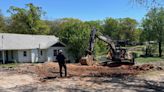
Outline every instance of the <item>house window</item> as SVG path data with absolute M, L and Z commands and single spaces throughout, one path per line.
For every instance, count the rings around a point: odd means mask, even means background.
M 24 58 L 25 57 L 27 56 L 27 52 L 25 50 L 23 53 Z
M 53 54 L 55 55 L 53 56 L 57 56 L 58 52 L 58 50 L 54 50 Z
M 42 49 L 40 52 L 41 57 L 43 54 Z

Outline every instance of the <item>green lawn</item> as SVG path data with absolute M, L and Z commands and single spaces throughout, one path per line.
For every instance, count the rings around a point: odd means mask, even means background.
M 154 57 L 140 57 L 135 59 L 136 62 L 145 63 L 151 62 L 164 61 L 164 58 Z
M 11 63 L 7 64 L 0 64 L 0 67 L 7 68 L 13 68 L 19 65 L 20 64 L 14 63 Z

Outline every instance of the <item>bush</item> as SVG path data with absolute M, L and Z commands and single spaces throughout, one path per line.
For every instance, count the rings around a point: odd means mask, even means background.
M 144 54 L 144 55 L 141 56 L 152 57 L 156 50 L 156 46 L 152 45 L 147 45 L 145 49 L 144 47 L 142 50 Z

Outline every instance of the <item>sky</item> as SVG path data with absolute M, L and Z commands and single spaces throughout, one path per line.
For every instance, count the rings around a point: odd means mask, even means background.
M 136 21 L 141 21 L 142 19 L 148 11 L 145 7 L 139 5 L 132 2 L 134 0 L 0 0 L 0 9 L 3 15 L 6 16 L 10 16 L 10 13 L 7 13 L 7 9 L 8 10 L 10 6 L 14 6 L 24 8 L 26 7 L 25 4 L 32 3 L 37 6 L 42 7 L 42 9 L 46 12 L 45 16 L 42 17 L 42 19 L 53 20 L 61 18 L 70 17 L 76 18 L 80 19 L 84 21 L 97 20 L 102 20 L 108 17 L 117 18 L 123 18 L 128 17 L 138 20 Z

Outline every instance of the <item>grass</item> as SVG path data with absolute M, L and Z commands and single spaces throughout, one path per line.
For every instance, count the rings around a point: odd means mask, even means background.
M 140 57 L 135 59 L 136 62 L 145 63 L 151 62 L 164 61 L 164 59 L 159 57 Z
M 0 64 L 0 67 L 7 68 L 14 68 L 19 65 L 16 63 L 10 63 L 8 64 Z

